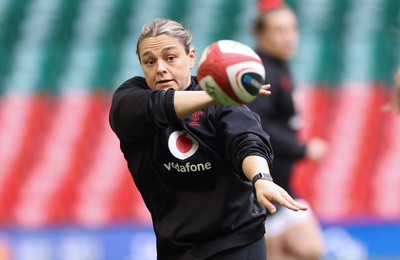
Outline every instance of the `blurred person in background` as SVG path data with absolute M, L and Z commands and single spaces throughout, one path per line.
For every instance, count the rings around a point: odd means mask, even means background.
M 157 242 L 157 258 L 172 260 L 205 259 L 228 260 L 264 260 L 266 256 L 265 234 L 264 224 L 266 216 L 266 208 L 273 213 L 276 209 L 272 202 L 276 202 L 293 210 L 307 209 L 293 200 L 286 191 L 270 180 L 269 169 L 273 155 L 268 135 L 263 131 L 257 115 L 244 106 L 231 107 L 218 104 L 205 92 L 200 89 L 197 78 L 189 74 L 194 65 L 196 56 L 190 32 L 177 22 L 166 19 L 156 19 L 144 25 L 137 43 L 137 52 L 144 77 L 134 77 L 124 82 L 116 91 L 113 96 L 110 114 L 110 124 L 120 141 L 120 146 L 136 185 L 151 215 Z M 266 89 L 261 89 L 260 94 L 270 94 Z
M 290 181 L 294 163 L 300 159 L 307 158 L 314 161 L 321 161 L 327 153 L 328 144 L 316 136 L 306 143 L 302 143 L 297 140 L 297 130 L 296 109 L 292 98 L 293 90 L 292 78 L 288 65 L 288 61 L 294 54 L 298 41 L 299 36 L 296 17 L 293 11 L 281 1 L 270 0 L 259 2 L 259 13 L 254 24 L 254 33 L 256 41 L 256 52 L 260 55 L 266 70 L 266 79 L 271 85 L 272 96 L 265 98 L 260 96 L 247 106 L 260 115 L 263 128 L 270 136 L 275 156 L 271 172 L 275 182 L 296 198 L 294 192 L 290 186 Z M 322 234 L 317 219 L 311 211 L 292 214 L 279 206 L 277 212 L 267 217 L 266 230 L 267 256 L 269 260 L 298 259 L 318 259 L 322 256 L 324 251 Z M 304 200 L 295 199 L 299 202 L 308 204 Z

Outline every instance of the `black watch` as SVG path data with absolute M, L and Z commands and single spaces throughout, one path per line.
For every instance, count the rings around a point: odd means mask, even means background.
M 259 179 L 270 180 L 268 181 L 273 181 L 273 179 L 271 175 L 267 173 L 265 173 L 261 172 L 257 174 L 253 177 L 252 181 L 253 187 L 257 180 L 258 181 Z

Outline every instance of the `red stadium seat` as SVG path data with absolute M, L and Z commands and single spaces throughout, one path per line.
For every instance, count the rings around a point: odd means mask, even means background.
M 15 220 L 18 224 L 32 226 L 61 221 L 68 219 L 67 213 L 63 210 L 69 207 L 69 193 L 63 192 L 63 188 L 67 190 L 74 185 L 84 172 L 82 171 L 89 156 L 90 147 L 93 142 L 90 138 L 95 138 L 96 130 L 96 126 L 91 118 L 98 118 L 98 108 L 95 102 L 91 101 L 90 96 L 80 95 L 63 95 L 57 102 L 54 112 L 54 116 L 49 129 L 46 134 L 46 139 L 44 143 L 42 152 L 37 157 L 29 172 L 28 178 L 26 182 L 21 184 L 19 199 L 16 205 Z
M 149 215 L 139 194 L 127 169 L 127 165 L 119 148 L 119 143 L 117 138 L 108 125 L 108 118 L 104 117 L 98 129 L 100 133 L 98 140 L 98 146 L 93 152 L 93 160 L 88 165 L 86 169 L 87 173 L 82 182 L 78 184 L 78 190 L 73 215 L 75 221 L 84 225 L 96 225 L 111 224 L 117 222 L 132 221 L 149 223 Z
M 400 165 L 399 161 L 400 149 L 400 116 L 394 112 L 385 112 L 381 121 L 381 130 L 379 135 L 374 137 L 379 141 L 379 146 L 377 150 L 376 166 L 370 181 L 370 185 L 371 189 L 369 194 L 370 208 L 372 214 L 380 218 L 391 220 L 395 220 L 399 218 L 400 214 L 400 188 Z
M 327 93 L 317 89 L 303 93 L 303 102 L 300 108 L 301 114 L 306 113 L 305 129 L 301 137 L 307 139 L 313 136 L 320 136 L 327 139 L 330 144 L 330 150 L 327 158 L 319 165 L 304 160 L 296 165 L 293 183 L 301 196 L 309 200 L 318 214 L 326 220 L 346 217 L 366 213 L 368 210 L 370 186 L 370 180 L 373 173 L 375 151 L 378 145 L 376 136 L 379 132 L 381 107 L 383 103 L 383 97 L 381 88 L 371 88 L 363 86 L 346 86 L 338 91 Z M 331 205 L 341 205 L 336 207 Z
M 310 87 L 303 88 L 299 91 L 295 93 L 295 98 L 296 106 L 298 107 L 301 126 L 299 133 L 299 139 L 305 141 L 315 136 L 324 138 L 326 135 L 326 126 L 330 103 L 331 93 L 325 86 L 317 86 L 312 88 Z M 309 181 L 318 169 L 318 165 L 308 160 L 301 160 L 295 164 L 293 176 L 292 180 L 292 184 L 298 196 L 305 198 L 309 198 L 312 196 Z
M 20 188 L 22 184 L 29 176 L 29 172 L 34 163 L 41 151 L 41 143 L 45 137 L 43 134 L 46 130 L 47 123 L 51 120 L 51 111 L 52 106 L 50 101 L 47 97 L 42 95 L 30 96 L 20 96 L 8 95 L 3 97 L 1 102 L 2 108 L 0 112 L 0 176 L 0 224 L 14 224 L 12 213 L 18 199 Z
M 44 96 L 18 97 L 4 96 L 0 106 L 0 145 L 8 149 L 0 149 L 0 224 L 14 224 L 26 226 L 40 226 L 67 223 L 95 226 L 131 221 L 150 224 L 150 215 L 127 169 L 126 163 L 120 150 L 118 140 L 108 125 L 109 95 L 93 93 L 85 95 L 52 97 Z M 315 136 L 324 137 L 330 144 L 330 154 L 320 165 L 303 159 L 296 165 L 293 185 L 300 196 L 308 199 L 319 217 L 325 220 L 341 219 L 373 212 L 377 216 L 390 219 L 400 216 L 400 210 L 392 205 L 400 205 L 400 194 L 397 187 L 400 183 L 398 157 L 400 153 L 400 120 L 394 113 L 382 113 L 380 109 L 385 100 L 385 93 L 381 88 L 347 87 L 334 91 L 322 87 L 303 89 L 296 97 L 303 125 L 299 138 L 305 140 Z

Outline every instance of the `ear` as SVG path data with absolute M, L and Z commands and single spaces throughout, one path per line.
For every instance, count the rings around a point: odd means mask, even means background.
M 191 68 L 193 68 L 195 64 L 196 58 L 196 52 L 194 48 L 193 48 L 189 51 L 190 67 Z

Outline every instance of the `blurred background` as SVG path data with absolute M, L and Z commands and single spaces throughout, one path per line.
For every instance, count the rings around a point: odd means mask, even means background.
M 182 22 L 193 34 L 198 56 L 208 44 L 221 39 L 234 39 L 254 47 L 251 25 L 256 13 L 256 0 L 145 0 L 0 0 L 0 260 L 17 259 L 51 260 L 155 259 L 155 240 L 149 215 L 127 169 L 117 139 L 108 126 L 108 112 L 112 93 L 123 81 L 142 72 L 135 53 L 136 43 L 142 24 L 156 17 L 166 17 Z M 306 161 L 298 163 L 293 184 L 300 195 L 309 200 L 323 227 L 326 247 L 326 259 L 400 259 L 400 115 L 393 112 L 383 112 L 382 107 L 392 98 L 395 68 L 400 65 L 400 0 L 292 0 L 287 2 L 298 16 L 301 38 L 298 54 L 291 64 L 297 81 L 296 100 L 303 126 L 300 138 L 318 135 L 330 141 L 329 157 L 318 165 Z

